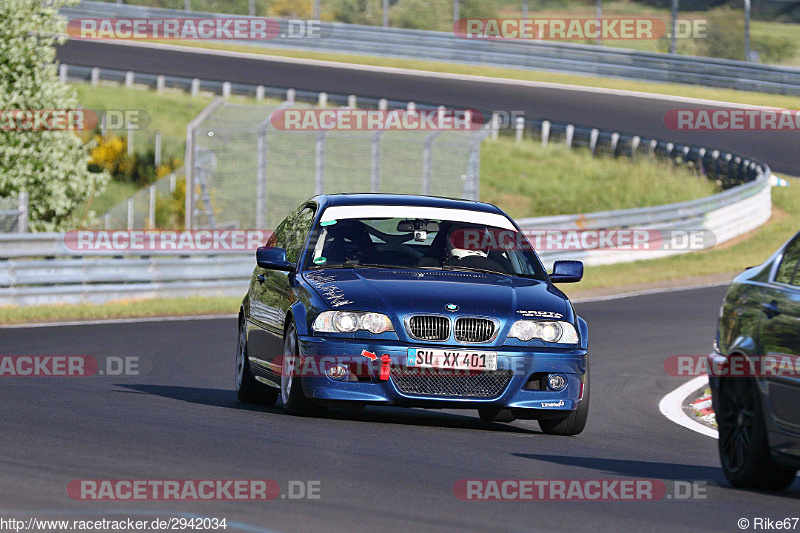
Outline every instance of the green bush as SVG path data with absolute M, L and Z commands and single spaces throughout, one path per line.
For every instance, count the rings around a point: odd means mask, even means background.
M 725 6 L 708 12 L 707 35 L 705 39 L 698 39 L 699 51 L 701 55 L 727 59 L 744 60 L 745 38 L 745 28 L 743 11 Z M 793 57 L 795 50 L 795 43 L 786 37 L 768 36 L 755 36 L 751 35 L 750 49 L 759 52 L 759 61 L 765 63 L 779 63 Z

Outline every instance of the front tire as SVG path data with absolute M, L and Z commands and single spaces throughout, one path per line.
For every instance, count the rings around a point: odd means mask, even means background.
M 588 417 L 590 393 L 589 378 L 589 371 L 587 366 L 586 374 L 584 380 L 584 386 L 583 397 L 577 408 L 565 417 L 552 419 L 543 419 L 539 420 L 539 425 L 542 431 L 546 434 L 552 435 L 569 436 L 580 434 L 585 427 Z
M 719 430 L 719 452 L 725 478 L 735 487 L 783 491 L 791 485 L 797 473 L 795 469 L 776 463 L 771 457 L 769 447 L 760 394 L 754 380 L 741 377 L 722 380 L 720 386 L 716 417 Z
M 301 416 L 315 415 L 324 410 L 320 407 L 315 405 L 305 395 L 302 388 L 301 377 L 297 375 L 298 351 L 298 343 L 295 325 L 291 323 L 285 332 L 281 376 L 281 396 L 285 411 L 290 415 Z
M 240 320 L 236 357 L 235 380 L 235 387 L 239 401 L 246 403 L 272 405 L 276 402 L 278 395 L 278 391 L 257 381 L 252 374 L 247 355 L 247 344 L 246 327 L 244 319 Z

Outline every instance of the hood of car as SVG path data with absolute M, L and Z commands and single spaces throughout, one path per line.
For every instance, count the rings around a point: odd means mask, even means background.
M 357 269 L 325 269 L 303 273 L 303 277 L 325 301 L 331 310 L 377 311 L 397 318 L 411 314 L 478 315 L 506 320 L 524 318 L 547 318 L 571 320 L 571 309 L 565 296 L 559 291 L 545 282 L 533 279 L 463 271 L 423 271 L 361 268 Z

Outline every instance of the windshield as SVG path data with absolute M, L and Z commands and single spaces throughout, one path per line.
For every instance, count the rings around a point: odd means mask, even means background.
M 397 217 L 387 218 L 350 218 L 331 220 L 323 217 L 312 232 L 305 254 L 305 269 L 335 268 L 393 268 L 479 271 L 546 280 L 544 270 L 524 236 L 509 224 L 506 228 L 457 220 Z

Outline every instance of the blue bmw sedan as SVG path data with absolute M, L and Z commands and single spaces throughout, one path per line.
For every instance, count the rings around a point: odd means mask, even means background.
M 429 408 L 476 409 L 484 421 L 509 422 L 515 419 L 537 419 L 543 433 L 574 436 L 585 428 L 589 405 L 588 324 L 576 314 L 569 300 L 553 283 L 580 281 L 584 266 L 578 261 L 557 261 L 549 275 L 517 224 L 497 207 L 486 203 L 421 196 L 370 194 L 315 196 L 288 215 L 256 255 L 256 266 L 239 313 L 238 346 L 236 356 L 236 391 L 241 402 L 273 404 L 280 397 L 287 413 L 301 415 L 315 414 L 328 407 L 360 408 L 368 404 Z

